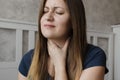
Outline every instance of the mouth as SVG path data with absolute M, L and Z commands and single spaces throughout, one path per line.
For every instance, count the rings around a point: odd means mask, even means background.
M 54 28 L 55 26 L 51 24 L 44 24 L 44 27 L 49 28 Z

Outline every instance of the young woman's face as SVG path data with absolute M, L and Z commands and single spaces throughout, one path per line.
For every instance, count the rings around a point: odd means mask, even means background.
M 69 22 L 70 24 L 70 15 L 68 9 L 64 0 L 47 0 L 44 8 L 44 12 L 42 17 L 41 19 L 41 23 L 40 21 L 41 25 L 41 31 L 44 37 L 48 38 L 49 39 L 64 39 L 68 37 L 69 33 L 71 28 Z

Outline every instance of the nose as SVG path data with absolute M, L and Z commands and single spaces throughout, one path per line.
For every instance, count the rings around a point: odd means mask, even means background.
M 54 16 L 52 12 L 48 12 L 46 16 L 46 20 L 49 21 L 53 21 L 54 20 Z

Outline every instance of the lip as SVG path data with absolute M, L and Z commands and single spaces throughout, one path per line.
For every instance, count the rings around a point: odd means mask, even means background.
M 50 24 L 44 24 L 44 27 L 52 28 L 55 27 L 54 25 Z

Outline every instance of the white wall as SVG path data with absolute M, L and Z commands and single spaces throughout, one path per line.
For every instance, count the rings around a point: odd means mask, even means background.
M 113 31 L 115 36 L 114 37 L 114 53 L 115 51 L 114 56 L 114 80 L 120 80 L 120 25 L 113 25 L 112 28 L 113 26 Z
M 25 48 L 23 44 L 25 44 L 24 42 L 24 41 L 23 37 L 24 38 L 28 41 L 26 41 L 25 42 L 27 42 L 27 46 L 28 46 L 26 51 L 30 49 L 33 49 L 34 47 L 35 38 L 35 34 L 37 30 L 37 25 L 29 23 L 13 21 L 9 20 L 0 20 L 0 28 L 1 32 L 3 29 L 3 31 L 7 29 L 7 32 L 3 32 L 5 33 L 9 34 L 9 30 L 11 30 L 12 28 L 13 33 L 15 29 L 15 37 L 13 37 L 14 43 L 10 44 L 13 45 L 11 44 L 16 44 L 14 49 L 15 53 L 16 54 L 12 54 L 11 50 L 7 53 L 10 55 L 14 55 L 14 57 L 6 56 L 4 57 L 3 56 L 5 55 L 0 55 L 0 57 L 3 57 L 2 59 L 1 60 L 3 61 L 0 61 L 0 80 L 17 80 L 17 74 L 18 68 L 17 68 L 24 53 L 24 49 L 22 48 Z M 105 80 L 113 80 L 113 65 L 110 64 L 113 64 L 113 34 L 111 33 L 103 33 L 92 31 L 88 31 L 88 41 L 93 44 L 96 45 L 97 45 L 103 49 L 104 50 L 105 50 L 107 57 L 107 66 L 109 70 L 109 73 L 106 75 Z M 2 42 L 0 39 L 0 46 L 2 46 L 4 47 L 1 49 L 0 47 L 0 53 L 0 54 L 4 52 L 1 52 L 2 50 L 3 49 L 3 51 L 7 51 L 6 48 L 6 46 L 7 46 L 8 47 L 7 48 L 11 48 L 12 47 L 7 45 L 3 46 L 4 44 L 2 44 L 7 42 Z M 5 40 L 11 41 L 12 39 L 11 37 L 10 39 L 8 35 L 7 37 L 5 36 L 1 36 L 1 39 L 5 37 L 6 37 Z M 23 34 L 23 33 L 25 31 L 27 31 L 28 34 L 26 39 Z M 6 60 L 6 57 L 7 57 L 8 60 L 10 57 L 10 61 Z M 3 53 L 6 54 L 6 52 Z M 14 60 L 11 59 L 14 58 Z M 2 76 L 5 75 L 7 76 Z
M 17 80 L 17 68 L 3 68 L 5 69 L 0 69 L 0 80 Z
M 120 23 L 120 0 L 83 0 L 85 5 L 87 20 L 88 28 L 92 30 L 103 32 L 110 32 L 112 31 L 110 26 L 114 24 L 116 24 Z M 0 18 L 6 19 L 17 20 L 31 22 L 37 23 L 39 8 L 40 0 L 0 0 Z

